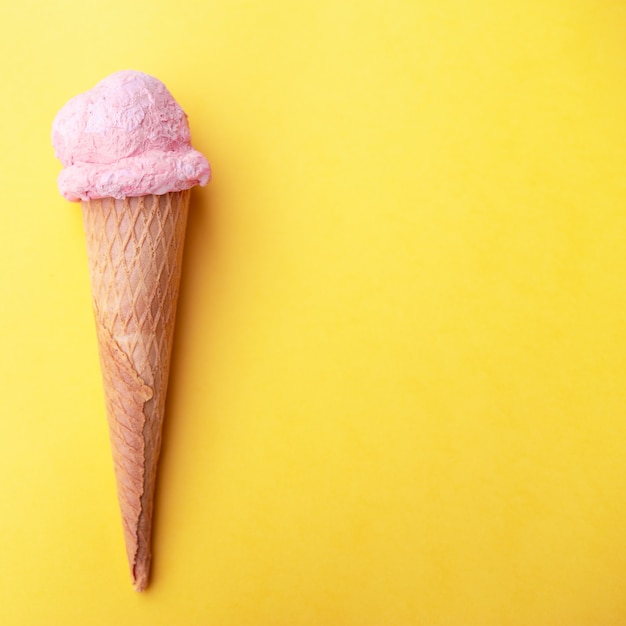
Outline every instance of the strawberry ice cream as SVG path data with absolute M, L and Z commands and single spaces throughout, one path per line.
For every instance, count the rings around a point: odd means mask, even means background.
M 58 113 L 53 123 L 52 140 L 55 153 L 65 168 L 59 175 L 58 182 L 60 193 L 69 201 L 76 201 L 111 197 L 117 199 L 182 191 L 197 185 L 205 185 L 212 174 L 207 159 L 192 147 L 186 114 L 159 80 L 140 71 L 119 71 L 104 79 L 92 89 L 71 99 Z

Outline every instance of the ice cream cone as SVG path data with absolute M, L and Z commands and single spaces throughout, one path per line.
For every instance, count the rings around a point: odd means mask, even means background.
M 90 273 L 92 294 L 111 443 L 128 560 L 134 589 L 141 591 L 146 587 L 150 570 L 152 517 L 157 465 L 159 453 L 181 270 L 182 257 L 190 191 L 119 199 L 109 198 L 82 201 L 82 207 Z
M 94 309 L 109 428 L 128 560 L 135 590 L 142 591 L 148 583 L 151 560 L 151 534 L 157 464 L 159 456 L 187 216 L 191 187 L 208 184 L 212 172 L 206 157 L 193 148 L 186 114 L 161 81 L 141 72 L 124 69 L 105 78 L 88 91 L 69 100 L 56 115 L 52 127 L 52 142 L 56 155 L 64 166 L 58 177 L 59 190 L 66 199 L 82 203 Z

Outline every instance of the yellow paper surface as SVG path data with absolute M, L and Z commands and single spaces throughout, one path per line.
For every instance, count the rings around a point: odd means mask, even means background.
M 619 1 L 435 0 L 261 2 L 29 0 L 0 7 L 2 209 L 0 215 L 0 619 L 2 625 L 439 626 L 617 626 L 626 624 L 626 6 Z M 52 118 L 65 101 L 112 72 L 130 67 L 163 79 L 188 114 L 195 146 L 210 158 L 215 180 L 193 193 L 156 507 L 153 582 L 146 594 L 135 594 L 129 582 L 106 426 L 80 211 L 56 192 L 58 170 L 49 140 Z

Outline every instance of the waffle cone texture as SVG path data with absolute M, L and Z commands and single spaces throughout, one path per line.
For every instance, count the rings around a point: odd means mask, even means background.
M 151 536 L 156 474 L 159 455 L 180 278 L 190 190 L 180 192 L 121 199 L 107 198 L 82 202 L 92 294 L 110 438 L 127 554 L 133 586 L 139 592 L 148 585 L 151 560 Z

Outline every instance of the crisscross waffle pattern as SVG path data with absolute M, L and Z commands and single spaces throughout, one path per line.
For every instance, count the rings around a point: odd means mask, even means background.
M 96 323 L 109 429 L 128 559 L 135 588 L 141 591 L 147 583 L 150 564 L 150 544 L 154 489 L 159 451 L 182 261 L 182 256 L 190 190 L 181 192 L 119 200 L 111 198 L 83 202 L 83 219 L 86 236 L 94 312 Z

